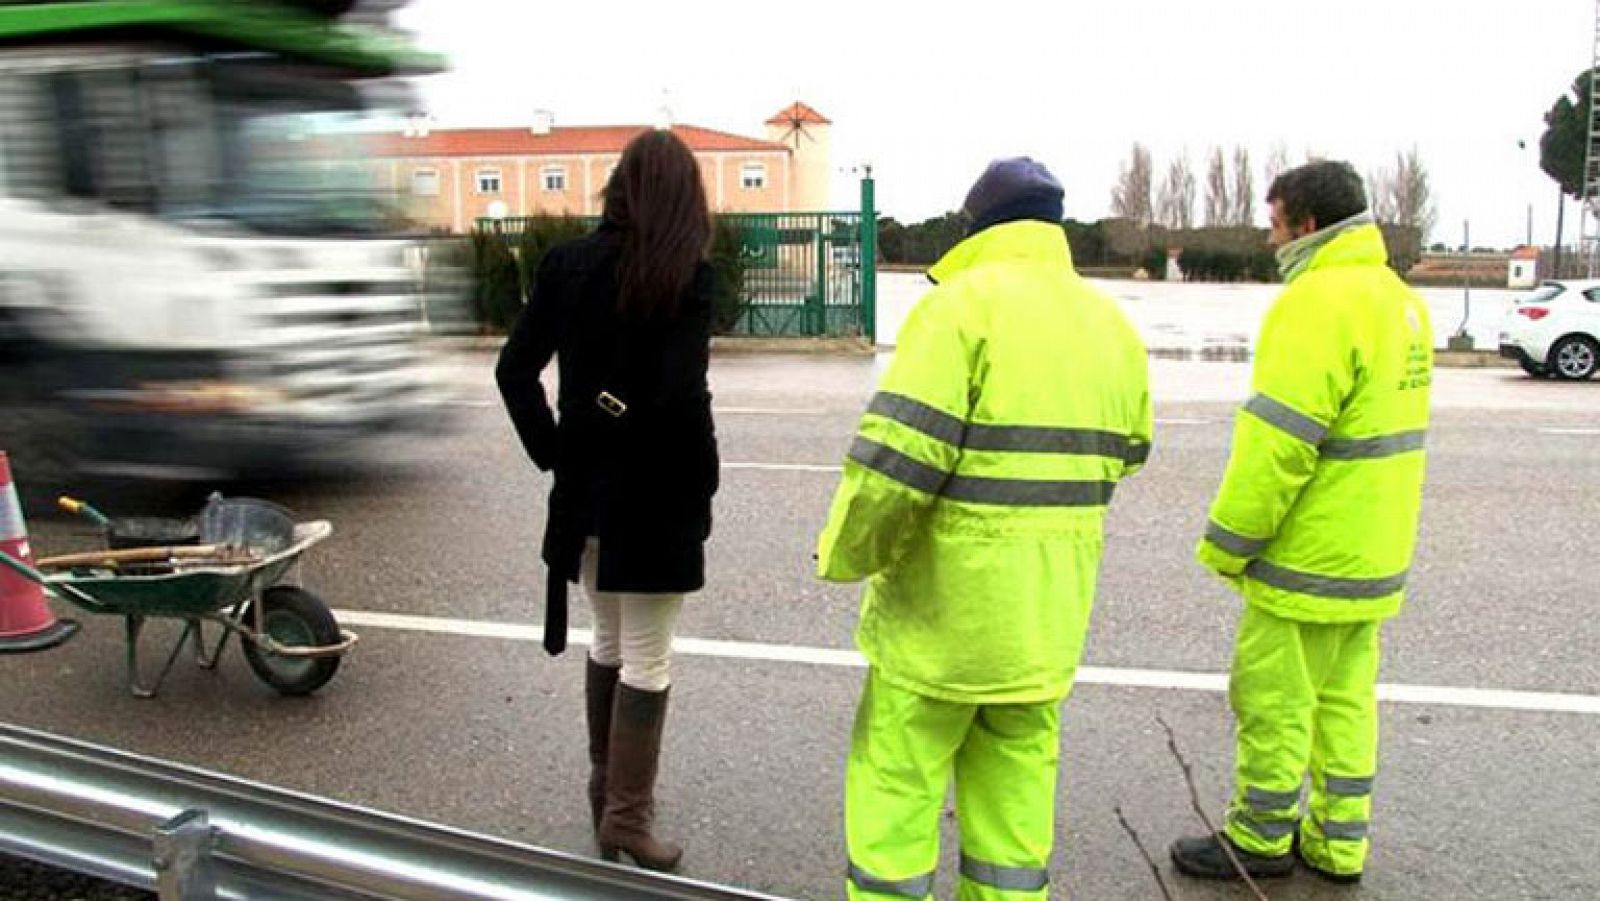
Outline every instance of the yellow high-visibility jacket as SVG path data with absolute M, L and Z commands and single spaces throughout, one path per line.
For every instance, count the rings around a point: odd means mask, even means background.
M 818 576 L 835 582 L 868 579 L 856 642 L 886 680 L 923 695 L 966 703 L 1033 703 L 1060 699 L 1069 691 L 1086 631 L 1101 552 L 1105 512 L 1118 480 L 1141 467 L 1149 452 L 1152 426 L 1145 348 L 1115 303 L 1077 276 L 1062 227 L 1052 223 L 1021 221 L 994 226 L 964 240 L 929 271 L 937 285 L 918 303 L 899 334 L 897 351 L 858 429 L 818 550 Z
M 1385 266 L 1386 250 L 1378 227 L 1366 224 L 1334 237 L 1290 283 L 1268 313 L 1258 341 L 1251 397 L 1237 416 L 1229 464 L 1197 554 L 1203 564 L 1236 584 L 1247 601 L 1279 616 L 1298 621 L 1334 623 L 1383 619 L 1398 613 L 1415 546 L 1422 492 L 1433 356 L 1431 321 L 1426 304 Z

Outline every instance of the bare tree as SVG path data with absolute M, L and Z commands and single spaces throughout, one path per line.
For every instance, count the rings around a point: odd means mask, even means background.
M 1281 174 L 1289 168 L 1287 147 L 1280 141 L 1274 144 L 1266 160 L 1264 170 L 1264 182 L 1267 186 L 1269 191 L 1272 184 L 1277 178 Z
M 1185 151 L 1170 163 L 1158 197 L 1156 218 L 1159 223 L 1171 229 L 1188 229 L 1193 227 L 1194 207 L 1196 191 L 1196 183 Z
M 1115 216 L 1131 220 L 1142 227 L 1150 224 L 1153 218 L 1152 192 L 1154 179 L 1152 158 L 1148 149 L 1136 142 L 1133 146 L 1129 158 L 1120 171 L 1118 181 L 1112 192 L 1112 211 Z
M 1395 205 L 1394 173 L 1389 168 L 1381 168 L 1375 171 L 1369 171 L 1366 178 L 1370 209 L 1376 221 L 1380 223 L 1395 223 L 1398 217 Z
M 1240 227 L 1251 227 L 1255 219 L 1253 173 L 1248 149 L 1241 145 L 1234 148 L 1233 163 L 1234 168 L 1231 195 L 1232 204 L 1228 224 Z
M 1437 222 L 1437 210 L 1433 199 L 1429 174 L 1415 146 L 1408 151 L 1396 153 L 1394 167 L 1381 169 L 1369 177 L 1373 215 L 1378 221 L 1416 230 L 1419 239 L 1425 241 Z
M 1222 147 L 1213 147 L 1207 165 L 1204 225 L 1208 227 L 1218 227 L 1230 224 L 1234 205 L 1227 173 L 1225 156 Z

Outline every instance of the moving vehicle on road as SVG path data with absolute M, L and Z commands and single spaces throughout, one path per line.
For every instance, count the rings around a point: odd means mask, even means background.
M 1582 280 L 1546 280 L 1532 292 L 1517 299 L 1507 313 L 1499 338 L 1501 356 L 1516 360 L 1525 372 L 1535 377 L 1552 377 L 1567 380 L 1589 380 L 1600 368 L 1600 279 Z
M 435 432 L 445 391 L 420 353 L 420 299 L 412 233 L 362 167 L 363 141 L 389 122 L 404 122 L 378 91 L 392 77 L 437 69 L 436 58 L 416 51 L 396 32 L 334 0 L 102 0 L 98 2 L 6 2 L 0 8 L 0 317 L 0 440 L 24 481 L 61 483 L 82 475 L 193 480 L 279 474 L 349 464 L 378 441 Z

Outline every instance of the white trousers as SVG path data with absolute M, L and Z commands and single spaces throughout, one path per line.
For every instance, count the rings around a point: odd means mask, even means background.
M 673 632 L 683 601 L 682 594 L 603 592 L 596 588 L 599 542 L 591 536 L 583 554 L 580 577 L 583 590 L 591 606 L 594 636 L 589 655 L 595 662 L 608 667 L 621 667 L 620 681 L 631 687 L 647 691 L 660 691 L 669 687 Z

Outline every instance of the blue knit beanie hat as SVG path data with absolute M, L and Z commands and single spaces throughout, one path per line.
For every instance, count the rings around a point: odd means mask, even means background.
M 974 234 L 993 225 L 1016 220 L 1032 219 L 1059 222 L 1063 214 L 1063 186 L 1042 164 L 1024 156 L 1000 159 L 992 161 L 967 194 L 962 208 L 972 222 L 967 234 Z

